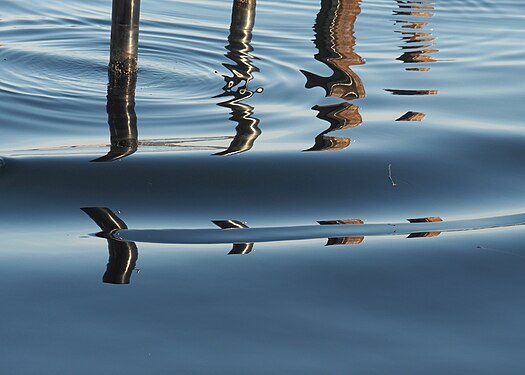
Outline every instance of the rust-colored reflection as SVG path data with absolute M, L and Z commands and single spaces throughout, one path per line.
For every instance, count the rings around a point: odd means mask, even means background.
M 346 237 L 338 237 L 328 238 L 325 246 L 340 245 L 356 245 L 361 244 L 364 240 L 364 236 L 348 236 Z M 358 224 L 362 224 L 365 222 L 360 219 L 345 219 L 343 220 L 328 220 L 318 221 L 319 224 L 324 225 Z
M 258 128 L 259 120 L 252 116 L 254 107 L 242 102 L 252 96 L 254 92 L 248 88 L 248 84 L 253 78 L 253 73 L 259 71 L 250 60 L 254 57 L 250 53 L 254 50 L 250 44 L 255 18 L 256 0 L 235 0 L 233 4 L 230 31 L 226 48 L 228 52 L 225 56 L 229 58 L 234 64 L 228 63 L 223 64 L 232 74 L 223 76 L 226 84 L 223 88 L 224 93 L 216 97 L 229 97 L 231 98 L 217 105 L 230 109 L 231 120 L 237 123 L 235 136 L 227 149 L 214 155 L 229 155 L 241 153 L 250 150 L 262 131 Z
M 408 111 L 408 112 L 396 119 L 396 121 L 418 121 L 418 122 L 423 120 L 425 116 L 425 114 L 420 112 L 416 112 Z
M 434 8 L 433 1 L 428 1 L 424 2 L 409 0 L 396 0 L 399 9 L 393 12 L 396 17 L 396 23 L 401 29 L 395 31 L 401 35 L 401 39 L 404 43 L 399 47 L 405 52 L 396 59 L 408 64 L 425 63 L 430 63 L 438 61 L 429 55 L 439 52 L 437 48 L 432 48 L 435 44 L 435 40 L 430 29 L 426 30 L 427 22 L 419 21 L 413 21 L 413 17 L 419 17 L 428 18 L 432 17 Z M 423 69 L 404 68 L 410 71 L 427 71 L 431 68 Z M 413 29 L 412 31 L 402 29 Z
M 313 107 L 314 110 L 318 111 L 317 117 L 330 123 L 330 127 L 318 135 L 315 139 L 315 144 L 310 149 L 304 150 L 307 151 L 338 150 L 347 147 L 351 142 L 350 138 L 344 138 L 327 136 L 326 134 L 334 131 L 356 127 L 362 122 L 362 118 L 358 110 L 358 106 L 343 101 L 342 103 L 334 105 L 319 106 L 319 105 Z
M 398 8 L 392 12 L 396 18 L 395 24 L 399 29 L 394 32 L 401 34 L 401 40 L 403 44 L 399 46 L 403 53 L 397 59 L 406 64 L 405 70 L 411 72 L 426 72 L 431 69 L 428 65 L 437 61 L 432 55 L 440 51 L 435 46 L 435 38 L 432 34 L 431 29 L 427 29 L 428 22 L 424 21 L 415 21 L 414 19 L 429 18 L 433 16 L 434 6 L 434 1 L 396 0 Z M 390 89 L 385 90 L 395 95 L 434 95 L 438 94 L 438 90 Z M 409 111 L 395 120 L 397 121 L 422 121 L 426 113 Z
M 416 223 L 435 222 L 443 222 L 442 218 L 438 217 L 424 217 L 422 218 L 418 218 L 406 219 L 411 223 Z M 433 237 L 437 236 L 441 234 L 441 232 L 417 232 L 419 233 L 414 233 L 410 234 L 407 238 L 414 238 L 429 237 Z
M 307 71 L 301 70 L 307 80 L 305 88 L 321 87 L 325 90 L 326 95 L 347 100 L 359 99 L 366 96 L 363 84 L 358 75 L 350 69 L 350 66 L 364 64 L 363 60 L 354 50 L 355 43 L 354 28 L 356 19 L 360 12 L 360 0 L 322 0 L 320 9 L 314 26 L 315 34 L 315 45 L 319 52 L 313 57 L 329 67 L 334 73 L 328 77 L 323 77 Z M 357 126 L 362 122 L 358 106 L 344 102 L 339 104 L 313 107 L 318 113 L 316 117 L 327 121 L 332 125 L 316 137 L 314 146 L 304 151 L 340 150 L 347 147 L 352 139 L 329 136 L 325 135 L 333 131 Z
M 320 11 L 317 16 L 314 28 L 315 32 L 315 45 L 319 51 L 314 57 L 328 66 L 334 72 L 330 77 L 324 77 L 302 70 L 307 79 L 306 88 L 321 87 L 326 91 L 326 95 L 349 100 L 362 98 L 366 95 L 362 82 L 356 73 L 351 70 L 348 66 L 365 64 L 362 59 L 354 50 L 355 43 L 354 26 L 356 19 L 360 12 L 360 0 L 322 0 Z
M 135 267 L 138 256 L 138 250 L 136 244 L 132 242 L 119 241 L 111 237 L 111 232 L 121 229 L 127 229 L 126 224 L 111 211 L 107 208 L 95 207 L 80 208 L 99 226 L 102 231 L 96 235 L 107 239 L 108 243 L 109 258 L 106 271 L 103 277 L 103 283 L 120 284 L 129 284 L 131 275 Z

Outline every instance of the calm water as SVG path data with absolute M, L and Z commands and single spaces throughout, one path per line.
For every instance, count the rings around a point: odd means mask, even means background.
M 458 1 L 328 0 L 253 1 L 243 6 L 230 0 L 142 2 L 138 74 L 127 79 L 108 76 L 111 1 L 3 0 L 0 4 L 0 213 L 0 318 L 0 373 L 5 374 L 179 373 L 288 374 L 444 374 L 522 374 L 525 370 L 525 257 L 524 241 L 525 146 L 525 3 L 521 0 Z M 488 229 L 447 233 L 448 229 L 471 229 L 480 217 Z M 391 223 L 406 223 L 418 218 L 402 236 Z M 181 240 L 180 232 L 152 231 L 161 229 L 189 229 L 187 240 Z

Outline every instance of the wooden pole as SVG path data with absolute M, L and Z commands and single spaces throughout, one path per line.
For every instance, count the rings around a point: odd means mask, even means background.
M 112 11 L 111 41 L 110 48 L 110 56 L 109 71 L 118 74 L 129 74 L 137 71 L 138 42 L 139 32 L 140 4 L 140 0 L 113 0 Z

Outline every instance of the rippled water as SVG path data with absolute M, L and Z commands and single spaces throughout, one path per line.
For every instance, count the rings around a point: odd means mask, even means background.
M 108 76 L 111 1 L 50 1 L 4 0 L 0 3 L 0 124 L 1 296 L 1 373 L 61 373 L 354 373 L 523 373 L 525 254 L 523 248 L 525 127 L 525 5 L 522 0 L 444 1 L 381 0 L 201 1 L 141 1 L 138 74 L 127 77 Z

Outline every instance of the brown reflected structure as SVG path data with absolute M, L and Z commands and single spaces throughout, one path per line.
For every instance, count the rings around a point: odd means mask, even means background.
M 420 20 L 433 17 L 434 5 L 434 1 L 396 0 L 398 8 L 392 12 L 396 17 L 395 24 L 399 29 L 394 32 L 401 34 L 401 40 L 403 44 L 399 46 L 403 53 L 397 59 L 408 65 L 404 67 L 406 71 L 417 72 L 425 72 L 431 69 L 428 65 L 437 61 L 431 55 L 440 51 L 435 48 L 435 40 L 430 29 L 426 29 L 428 22 Z M 434 95 L 438 94 L 438 90 L 415 90 L 393 89 L 385 89 L 395 95 Z M 410 111 L 395 120 L 397 121 L 422 121 L 426 114 L 420 112 L 414 112 Z
M 395 24 L 399 26 L 401 30 L 396 30 L 397 33 L 401 34 L 401 39 L 404 44 L 399 47 L 405 52 L 396 59 L 408 64 L 425 63 L 432 63 L 437 61 L 430 55 L 440 51 L 437 49 L 433 48 L 435 39 L 430 30 L 424 30 L 429 23 L 422 21 L 414 21 L 414 17 L 421 18 L 428 18 L 432 17 L 434 8 L 432 1 L 396 0 L 399 9 L 392 12 L 396 17 Z M 405 69 L 411 71 L 429 71 L 430 67 L 406 67 Z
M 111 237 L 111 233 L 116 230 L 123 229 L 127 229 L 127 225 L 108 208 L 92 207 L 80 208 L 99 226 L 102 231 L 96 235 L 107 239 L 108 243 L 109 258 L 106 271 L 103 277 L 103 283 L 120 284 L 129 284 L 132 271 L 135 269 L 136 262 L 138 258 L 138 250 L 136 244 L 132 242 L 119 241 Z
M 327 242 L 325 246 L 340 245 L 356 245 L 361 244 L 364 240 L 364 236 L 351 236 L 347 237 L 338 237 L 328 238 Z M 360 219 L 347 219 L 345 220 L 331 220 L 317 221 L 321 225 L 325 225 L 358 224 L 362 224 L 365 222 Z
M 358 75 L 350 69 L 350 66 L 364 64 L 363 60 L 354 50 L 355 43 L 354 26 L 356 19 L 360 12 L 360 0 L 322 0 L 320 9 L 314 26 L 315 34 L 315 45 L 319 52 L 313 57 L 329 67 L 334 73 L 328 77 L 323 77 L 307 71 L 301 70 L 307 80 L 305 88 L 322 87 L 328 96 L 349 100 L 359 99 L 366 96 L 363 84 Z M 345 102 L 339 104 L 313 107 L 318 113 L 316 117 L 329 122 L 330 127 L 318 135 L 313 146 L 305 151 L 316 151 L 339 150 L 349 146 L 352 139 L 327 136 L 328 133 L 338 130 L 356 127 L 362 122 L 358 106 Z
M 110 151 L 104 156 L 103 156 L 92 161 L 97 162 L 107 162 L 121 159 L 136 152 L 138 147 L 138 141 L 137 118 L 135 111 L 135 91 L 136 87 L 137 73 L 133 72 L 128 74 L 123 74 L 109 70 L 109 79 L 107 101 L 107 106 L 108 122 L 110 130 Z
M 358 106 L 345 102 L 339 104 L 322 106 L 316 105 L 311 109 L 318 111 L 317 118 L 330 122 L 330 127 L 316 136 L 314 146 L 304 151 L 313 151 L 336 150 L 342 149 L 348 147 L 351 141 L 349 138 L 327 136 L 326 134 L 334 131 L 356 127 L 362 122 L 362 118 L 358 110 Z
M 411 223 L 416 223 L 435 222 L 443 222 L 442 218 L 438 217 L 425 217 L 423 218 L 418 218 L 406 219 Z M 410 234 L 407 238 L 411 238 L 430 237 L 435 237 L 441 234 L 441 232 L 420 232 L 418 233 L 414 233 Z
M 408 112 L 396 119 L 395 121 L 421 121 L 424 119 L 425 115 L 425 114 L 420 112 L 416 112 L 408 111 Z
M 227 149 L 215 154 L 223 156 L 237 154 L 250 150 L 262 131 L 258 127 L 259 122 L 257 118 L 252 117 L 254 108 L 243 101 L 253 96 L 254 92 L 248 89 L 248 84 L 253 78 L 253 73 L 259 71 L 250 60 L 254 57 L 250 53 L 254 50 L 250 44 L 255 18 L 256 0 L 235 0 L 233 4 L 230 31 L 226 48 L 228 52 L 225 56 L 234 62 L 222 64 L 232 73 L 228 76 L 223 76 L 226 84 L 223 88 L 224 93 L 216 97 L 229 97 L 231 98 L 217 105 L 230 109 L 231 120 L 237 123 L 235 136 Z

